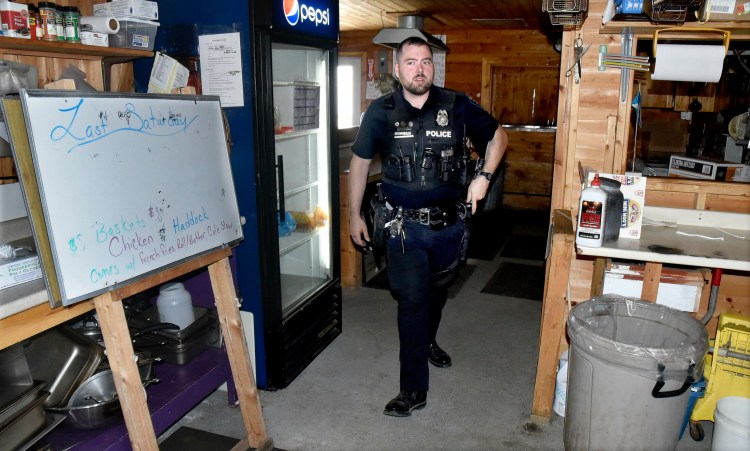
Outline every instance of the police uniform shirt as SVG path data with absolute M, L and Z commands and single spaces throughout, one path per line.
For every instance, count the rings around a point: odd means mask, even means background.
M 366 111 L 352 147 L 353 154 L 370 161 L 379 152 L 387 152 L 393 136 L 389 132 L 388 114 L 390 109 L 385 106 L 386 99 L 390 96 L 384 96 L 375 100 Z M 464 94 L 455 92 L 455 100 L 453 108 L 453 123 L 451 128 L 462 136 L 465 124 L 466 134 L 474 145 L 478 153 L 483 156 L 487 144 L 493 137 L 499 123 L 479 105 Z M 389 184 L 384 179 L 383 191 L 392 204 L 410 208 L 419 208 L 439 205 L 447 201 L 459 201 L 465 194 L 465 189 L 457 184 L 443 185 L 429 191 L 406 189 Z M 403 106 L 413 118 L 421 118 L 423 111 L 434 111 L 437 101 L 439 87 L 432 86 L 428 99 L 422 109 L 414 108 L 400 93 L 392 95 L 396 102 L 403 102 Z

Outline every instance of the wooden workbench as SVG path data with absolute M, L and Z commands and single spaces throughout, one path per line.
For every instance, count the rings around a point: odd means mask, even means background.
M 576 251 L 579 255 L 597 257 L 592 286 L 600 285 L 597 279 L 603 276 L 604 258 L 613 258 L 646 262 L 646 269 L 641 298 L 652 301 L 656 300 L 663 264 L 736 270 L 750 273 L 750 214 L 645 206 L 641 239 L 620 239 L 597 248 L 579 246 Z M 570 254 L 574 246 L 574 236 L 570 212 L 556 209 L 553 219 L 552 249 L 547 264 L 547 272 L 540 333 L 540 348 L 532 407 L 532 418 L 547 420 L 551 414 L 557 364 L 564 335 L 568 301 L 567 288 L 570 270 Z

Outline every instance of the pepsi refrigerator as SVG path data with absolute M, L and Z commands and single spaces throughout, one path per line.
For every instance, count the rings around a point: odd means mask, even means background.
M 256 361 L 259 387 L 269 389 L 283 389 L 341 333 L 342 308 L 341 304 L 338 178 L 338 146 L 336 140 L 336 119 L 335 78 L 337 63 L 338 21 L 338 0 L 274 0 L 251 2 L 254 129 L 261 284 L 260 299 L 244 299 L 243 308 L 261 316 L 261 321 L 255 321 Z

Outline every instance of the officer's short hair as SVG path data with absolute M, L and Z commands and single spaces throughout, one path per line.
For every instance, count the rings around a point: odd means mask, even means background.
M 432 49 L 429 45 L 424 39 L 415 36 L 404 39 L 398 46 L 396 50 L 396 61 L 400 61 L 403 52 L 403 48 L 408 45 L 422 46 L 426 46 L 430 51 L 432 57 Z

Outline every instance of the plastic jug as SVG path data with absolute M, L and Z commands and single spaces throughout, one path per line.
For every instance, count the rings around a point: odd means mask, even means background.
M 561 356 L 559 362 L 554 395 L 553 409 L 560 417 L 565 417 L 565 412 L 567 392 L 568 361 L 568 349 Z
M 160 321 L 178 325 L 180 329 L 184 329 L 194 322 L 195 319 L 191 295 L 184 287 L 182 283 L 177 282 L 166 284 L 160 287 L 159 294 L 157 298 L 157 307 Z

